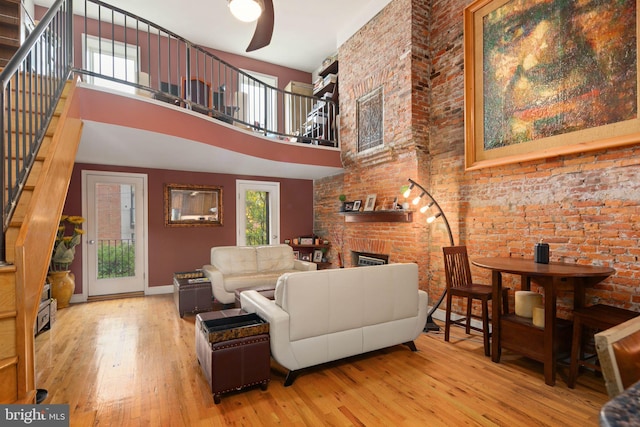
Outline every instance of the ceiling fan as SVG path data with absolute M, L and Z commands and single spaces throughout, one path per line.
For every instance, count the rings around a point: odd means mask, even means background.
M 274 13 L 273 0 L 228 0 L 229 7 L 233 15 L 238 19 L 244 22 L 251 22 L 257 19 L 256 30 L 245 52 L 250 52 L 264 47 L 270 44 L 274 27 Z

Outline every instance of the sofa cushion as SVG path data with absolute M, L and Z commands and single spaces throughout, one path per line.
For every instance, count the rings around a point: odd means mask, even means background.
M 211 264 L 213 265 L 225 275 L 234 274 L 252 274 L 258 271 L 255 247 L 241 247 L 213 247 L 211 250 Z
M 294 270 L 294 261 L 293 250 L 291 246 L 283 244 L 284 245 L 262 246 L 256 247 L 257 272 L 263 272 L 289 270 Z
M 224 287 L 227 292 L 234 293 L 236 289 L 243 288 L 252 288 L 269 286 L 273 287 L 276 283 L 281 275 L 288 271 L 275 271 L 271 272 L 262 272 L 250 274 L 243 274 L 225 275 Z
M 280 276 L 276 285 L 275 298 L 276 304 L 290 314 L 290 340 L 294 341 L 397 320 L 414 317 L 418 314 L 418 270 L 416 264 L 390 264 L 391 265 L 291 273 Z M 313 300 L 313 304 L 302 303 Z
M 363 270 L 362 280 L 366 285 L 363 296 L 365 310 L 363 314 L 363 324 L 368 326 L 396 320 L 410 318 L 416 316 L 419 310 L 417 295 L 418 289 L 418 268 L 416 264 L 409 264 L 410 267 L 402 266 L 404 264 L 389 264 L 387 268 L 368 267 Z M 387 286 L 390 282 L 394 286 Z

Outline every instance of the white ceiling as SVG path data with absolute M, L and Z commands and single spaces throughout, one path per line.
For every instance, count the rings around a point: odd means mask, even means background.
M 273 0 L 275 13 L 275 26 L 271 45 L 248 54 L 245 52 L 255 28 L 255 23 L 242 23 L 232 16 L 227 6 L 227 0 L 106 0 L 106 3 L 144 18 L 197 44 L 308 72 L 312 72 L 317 69 L 325 58 L 337 52 L 339 46 L 387 5 L 392 0 Z M 55 0 L 33 0 L 35 4 L 49 7 Z M 84 1 L 74 1 L 74 9 L 82 11 L 84 7 Z

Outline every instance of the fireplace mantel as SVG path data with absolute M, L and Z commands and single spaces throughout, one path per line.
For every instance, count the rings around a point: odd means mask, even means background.
M 341 212 L 341 214 L 345 216 L 345 222 L 350 223 L 379 222 L 412 222 L 412 211 L 404 210 L 381 210 L 379 211 L 353 212 Z

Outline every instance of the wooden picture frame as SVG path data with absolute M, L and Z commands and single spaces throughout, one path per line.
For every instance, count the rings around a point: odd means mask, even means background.
M 317 263 L 322 262 L 323 253 L 322 250 L 316 249 L 313 253 L 313 262 Z
M 636 12 L 639 0 L 625 0 L 618 2 L 594 2 L 577 9 L 574 2 L 535 0 L 520 2 L 505 0 L 477 0 L 464 9 L 465 167 L 469 170 L 640 143 L 638 44 L 640 40 Z
M 372 194 L 368 195 L 365 202 L 364 211 L 373 211 L 375 207 L 376 195 L 377 194 Z
M 350 212 L 354 210 L 354 206 L 355 202 L 349 201 L 351 202 L 344 202 L 344 211 L 346 212 Z
M 165 226 L 172 227 L 215 226 L 223 226 L 223 209 L 222 198 L 223 192 L 221 186 L 198 185 L 182 184 L 165 184 L 164 189 L 164 212 Z

